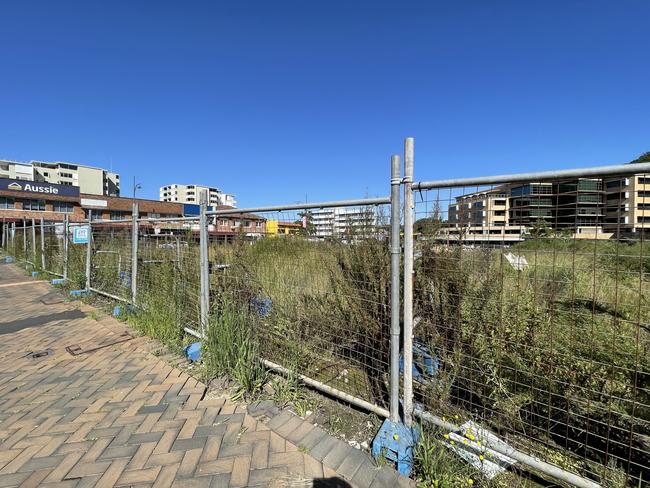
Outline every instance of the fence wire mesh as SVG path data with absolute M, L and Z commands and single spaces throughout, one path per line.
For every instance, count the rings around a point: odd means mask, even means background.
M 91 261 L 90 286 L 94 289 L 125 301 L 131 301 L 131 284 L 132 268 L 131 264 L 132 248 L 132 239 L 131 222 L 101 223 L 94 221 L 91 225 L 92 238 L 91 243 L 92 248 Z
M 646 243 L 650 220 L 650 177 L 632 176 L 521 183 L 481 187 L 457 187 L 416 192 L 414 324 L 416 367 L 414 400 L 436 415 L 475 421 L 501 435 L 512 446 L 572 472 L 609 486 L 638 485 L 650 479 L 650 251 Z
M 64 251 L 65 228 L 63 223 L 45 223 L 40 229 L 42 233 L 43 245 L 42 247 L 44 256 L 42 261 L 37 261 L 37 263 L 46 263 L 43 270 L 60 277 L 64 275 L 65 258 Z
M 220 313 L 231 305 L 249 311 L 260 349 L 259 356 L 293 372 L 302 374 L 333 388 L 380 406 L 388 405 L 389 340 L 390 328 L 390 278 L 389 219 L 387 207 L 371 206 L 215 216 L 210 222 L 210 291 L 212 311 L 218 326 Z
M 150 219 L 140 219 L 139 224 L 138 250 L 137 295 L 136 302 L 139 307 L 146 308 L 149 314 L 155 314 L 155 319 L 165 326 L 164 337 L 170 340 L 180 341 L 184 333 L 183 329 L 188 328 L 196 332 L 200 331 L 200 283 L 198 221 L 158 221 Z

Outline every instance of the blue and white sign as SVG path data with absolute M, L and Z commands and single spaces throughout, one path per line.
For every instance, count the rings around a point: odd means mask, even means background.
M 30 193 L 37 193 L 49 195 L 68 196 L 79 197 L 79 187 L 75 186 L 51 184 L 49 183 L 10 179 L 4 178 L 0 178 L 0 190 L 5 190 Z
M 90 230 L 88 225 L 84 226 L 77 226 L 73 227 L 73 244 L 89 244 L 89 234 Z

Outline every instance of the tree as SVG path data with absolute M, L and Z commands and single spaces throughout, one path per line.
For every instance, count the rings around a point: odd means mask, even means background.
M 630 162 L 629 164 L 635 164 L 639 163 L 650 162 L 650 151 L 648 151 L 639 156 L 638 158 Z

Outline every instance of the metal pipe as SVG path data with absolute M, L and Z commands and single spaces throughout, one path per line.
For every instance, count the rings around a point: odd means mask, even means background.
M 576 487 L 583 488 L 598 488 L 602 485 L 569 472 L 558 467 L 522 452 L 507 445 L 493 442 L 488 439 L 481 439 L 486 452 L 490 453 L 493 452 L 499 453 L 524 464 L 559 480 L 565 481 Z M 433 424 L 447 431 L 463 434 L 460 426 L 448 422 L 428 412 L 416 409 L 413 414 L 422 420 Z
M 204 339 L 204 336 L 201 335 L 201 333 L 194 330 L 188 327 L 184 327 L 184 329 L 183 329 L 186 333 L 195 337 L 199 339 Z
M 132 245 L 131 268 L 131 302 L 135 307 L 137 299 L 137 287 L 138 265 L 138 249 L 139 235 L 138 220 L 139 210 L 138 203 L 134 201 L 132 208 Z
M 208 322 L 209 312 L 209 264 L 208 247 L 209 243 L 208 228 L 208 219 L 207 215 L 208 197 L 205 191 L 201 193 L 200 202 L 200 291 L 200 320 L 201 334 L 205 336 Z
M 88 290 L 100 295 L 102 295 L 115 300 L 127 303 L 129 303 L 129 300 L 112 294 L 106 292 L 95 288 L 90 287 Z
M 23 258 L 26 259 L 27 257 L 27 245 L 26 236 L 27 238 L 26 231 L 26 220 L 27 219 L 23 218 Z
M 44 220 L 42 216 L 40 219 L 41 230 L 40 228 L 41 244 L 41 269 L 44 270 L 46 269 L 45 246 L 45 231 Z
M 65 215 L 64 220 L 64 228 L 63 251 L 63 278 L 67 280 L 68 268 L 68 263 L 69 241 L 69 219 L 68 215 Z
M 32 243 L 33 265 L 35 268 L 36 258 L 36 230 L 35 219 L 31 219 L 32 224 L 31 228 L 32 238 Z
M 297 376 L 302 382 L 330 395 L 345 401 L 351 404 L 364 409 L 385 418 L 390 418 L 390 412 L 383 408 L 353 396 L 349 394 L 318 381 L 301 374 L 292 372 L 285 368 L 277 364 L 260 357 L 260 362 L 267 368 L 287 376 Z
M 406 138 L 404 149 L 404 277 L 404 301 L 403 308 L 404 312 L 403 341 L 404 375 L 404 422 L 407 427 L 411 427 L 412 423 L 413 401 L 413 380 L 412 376 L 413 354 L 413 276 L 414 262 L 413 239 L 414 211 L 412 186 L 414 162 L 414 138 Z
M 153 222 L 151 223 L 160 222 L 173 222 L 177 221 L 179 222 L 196 221 L 200 221 L 200 216 L 189 216 L 187 217 L 168 217 L 151 219 L 147 218 L 139 219 L 143 222 Z
M 92 209 L 88 209 L 88 238 L 87 242 L 86 263 L 86 290 L 90 290 L 91 284 L 91 266 L 92 244 Z
M 392 155 L 391 160 L 391 346 L 390 385 L 390 420 L 395 423 L 399 422 L 399 355 L 400 333 L 400 254 L 401 253 L 400 238 L 400 187 L 401 183 L 400 170 L 400 159 L 399 155 Z
M 6 240 L 6 227 L 7 229 L 6 223 L 4 218 L 3 217 L 2 224 L 2 242 L 1 244 L 3 249 L 5 248 Z
M 650 163 L 637 163 L 633 164 L 627 164 L 549 171 L 511 174 L 492 176 L 477 177 L 441 180 L 415 183 L 412 185 L 414 191 L 441 188 L 472 186 L 478 186 L 546 180 L 555 180 L 567 178 L 579 178 L 605 176 L 621 176 L 633 174 L 650 173 Z
M 206 212 L 210 216 L 215 215 L 219 216 L 224 215 L 258 212 L 277 212 L 295 210 L 319 208 L 348 207 L 370 205 L 375 205 L 388 204 L 392 201 L 390 197 L 375 198 L 321 202 L 316 203 L 294 204 L 251 208 L 241 209 L 231 209 L 217 210 Z

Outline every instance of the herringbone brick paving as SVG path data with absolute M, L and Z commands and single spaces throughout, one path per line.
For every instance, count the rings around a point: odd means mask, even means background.
M 342 479 L 337 473 L 275 432 L 265 423 L 248 414 L 245 408 L 226 399 L 206 396 L 206 386 L 148 353 L 142 346 L 151 339 L 139 338 L 112 345 L 116 340 L 123 340 L 124 325 L 109 317 L 99 320 L 84 316 L 62 319 L 60 314 L 75 307 L 75 303 L 63 302 L 46 305 L 40 300 L 53 289 L 45 282 L 26 283 L 27 279 L 15 266 L 2 264 L 0 268 L 0 436 L 0 487 L 19 486 L 96 487 L 119 486 L 188 487 L 311 486 L 311 480 L 325 478 Z M 65 349 L 69 346 L 78 346 L 87 352 L 74 357 Z M 314 486 L 352 486 L 348 483 L 335 481 L 328 485 L 314 482 Z M 31 358 L 29 352 L 51 351 L 43 357 Z

